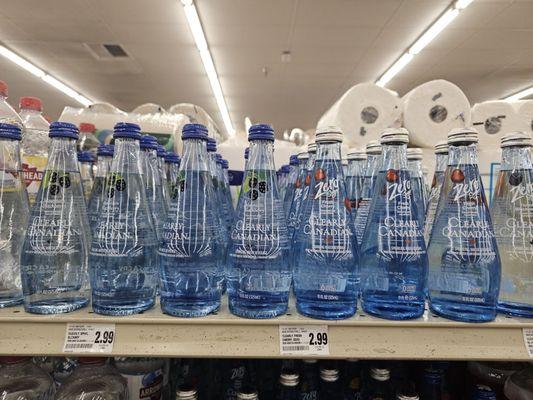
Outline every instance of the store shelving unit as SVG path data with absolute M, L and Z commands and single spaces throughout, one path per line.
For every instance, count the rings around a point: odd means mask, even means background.
M 139 315 L 124 317 L 107 317 L 94 314 L 90 307 L 72 313 L 46 316 L 25 313 L 21 307 L 0 309 L 0 354 L 41 355 L 61 355 L 65 338 L 67 323 L 116 323 L 116 335 L 112 355 L 129 356 L 202 357 L 280 357 L 279 340 L 279 325 L 328 325 L 330 346 L 330 358 L 394 359 L 486 360 L 530 360 L 523 340 L 523 328 L 533 328 L 533 320 L 510 318 L 499 316 L 495 322 L 480 324 L 469 324 L 456 322 L 437 317 L 428 312 L 418 320 L 393 322 L 371 317 L 360 312 L 351 319 L 340 321 L 319 321 L 300 316 L 292 304 L 287 315 L 272 320 L 249 320 L 236 317 L 230 314 L 225 302 L 218 313 L 204 318 L 192 319 L 175 318 L 161 314 L 158 306 Z

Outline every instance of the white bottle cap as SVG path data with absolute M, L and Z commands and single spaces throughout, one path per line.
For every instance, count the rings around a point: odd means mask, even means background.
M 476 143 L 478 142 L 478 132 L 472 128 L 466 127 L 464 128 L 456 128 L 451 130 L 448 134 L 448 144 L 457 143 L 459 142 Z
M 308 152 L 301 152 L 300 154 L 299 152 L 297 156 L 299 160 L 305 160 L 309 159 L 309 156 Z
M 316 153 L 317 149 L 317 146 L 315 142 L 312 142 L 308 144 L 308 153 Z
M 407 151 L 407 159 L 410 160 L 422 160 L 423 158 L 423 152 L 421 148 L 408 148 Z
M 327 126 L 323 127 L 319 127 L 316 132 L 315 139 L 316 142 L 342 142 L 343 138 L 343 134 L 340 128 L 333 126 Z
M 448 142 L 446 141 L 440 141 L 434 146 L 435 152 L 435 154 L 448 154 Z
M 338 380 L 339 378 L 339 373 L 338 369 L 322 368 L 320 370 L 320 377 L 323 381 L 330 382 L 334 382 Z
M 366 152 L 365 150 L 355 149 L 350 149 L 348 154 L 347 155 L 347 159 L 350 160 L 365 160 L 367 159 Z
M 505 135 L 501 138 L 501 148 L 508 147 L 516 146 L 527 147 L 532 147 L 532 141 L 531 137 L 528 133 L 519 131 L 517 132 L 512 132 Z
M 366 146 L 366 151 L 367 155 L 380 155 L 382 151 L 382 149 L 381 145 L 378 141 L 374 140 L 373 141 L 369 141 Z
M 390 379 L 390 371 L 389 369 L 381 368 L 372 368 L 370 374 L 373 379 L 380 381 L 386 381 Z
M 381 144 L 392 143 L 396 142 L 403 143 L 409 143 L 409 132 L 404 128 L 387 128 L 382 132 L 381 137 L 381 141 L 380 139 Z
M 299 382 L 299 374 L 294 371 L 290 370 L 292 371 L 286 371 L 282 372 L 280 376 L 279 381 L 281 385 L 291 387 L 298 386 Z

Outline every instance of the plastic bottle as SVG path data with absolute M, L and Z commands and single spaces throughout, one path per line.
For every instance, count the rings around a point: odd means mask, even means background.
M 56 395 L 55 400 L 70 400 L 74 399 L 85 400 L 128 400 L 128 391 L 126 379 L 122 377 L 115 367 L 107 362 L 105 358 L 97 357 L 80 357 L 78 365 L 69 377 L 62 384 Z
M 34 205 L 31 212 L 22 250 L 21 261 L 21 273 L 25 310 L 32 313 L 47 314 L 69 312 L 88 305 L 89 294 L 85 289 L 87 285 L 87 254 L 89 229 L 83 192 L 76 154 L 75 144 L 78 137 L 78 128 L 73 124 L 61 122 L 53 122 L 50 127 L 49 135 L 51 139 L 49 157 L 42 182 Z
M 447 141 L 440 141 L 435 146 L 435 154 L 436 162 L 434 175 L 429 193 L 426 211 L 424 230 L 424 237 L 427 245 L 428 244 L 437 208 L 440 195 L 444 180 L 444 174 L 447 166 L 448 158 L 448 145 Z
M 22 246 L 28 221 L 29 208 L 26 187 L 22 178 L 22 172 L 20 156 L 20 150 L 21 130 L 19 126 L 0 122 L 0 244 L 0 257 L 2 261 L 0 265 L 0 308 L 22 304 L 23 298 L 21 283 L 20 260 Z
M 301 400 L 319 400 L 319 376 L 318 363 L 316 359 L 302 359 L 303 364 L 301 368 L 301 381 L 300 390 Z
M 289 243 L 285 217 L 276 179 L 273 155 L 274 131 L 269 125 L 254 125 L 249 130 L 250 153 L 243 183 L 243 188 L 231 234 L 231 241 L 229 247 L 229 263 L 226 277 L 228 285 L 229 305 L 230 311 L 236 315 L 249 318 L 271 318 L 285 313 L 288 305 L 288 298 L 291 281 L 291 274 L 288 261 Z
M 365 171 L 364 171 L 367 160 L 366 152 L 354 149 L 349 153 L 347 155 L 348 165 L 347 169 L 346 182 L 347 191 L 353 218 L 355 218 L 359 202 L 362 198 L 362 187 Z
M 364 171 L 364 175 L 361 192 L 361 197 L 357 205 L 355 212 L 355 231 L 357 239 L 359 245 L 361 245 L 369 213 L 370 206 L 374 193 L 374 189 L 375 183 L 381 162 L 381 145 L 376 141 L 370 141 L 366 146 L 367 162 Z
M 304 315 L 322 319 L 343 319 L 351 316 L 356 312 L 358 285 L 358 254 L 357 245 L 341 162 L 341 154 L 342 132 L 336 127 L 326 127 L 316 132 L 317 152 L 310 187 L 310 193 L 303 207 L 300 227 L 295 233 L 293 244 L 295 248 L 292 256 L 293 276 L 298 311 Z
M 383 318 L 397 320 L 416 318 L 424 313 L 428 264 L 425 244 L 422 232 L 423 227 L 418 219 L 418 207 L 411 184 L 412 182 L 407 165 L 406 148 L 409 138 L 409 132 L 403 128 L 389 128 L 382 133 L 381 142 L 384 150 L 375 187 L 375 194 L 371 204 L 360 252 L 362 305 L 367 313 Z
M 533 367 L 529 366 L 521 371 L 515 373 L 508 378 L 505 384 L 504 391 L 506 397 L 510 400 L 528 400 L 533 399 Z
M 4 123 L 16 125 L 23 129 L 24 127 L 21 117 L 17 113 L 11 106 L 7 101 L 8 95 L 8 86 L 6 82 L 0 80 L 0 123 Z
M 292 370 L 285 370 L 281 372 L 279 379 L 279 389 L 278 400 L 300 400 L 299 385 L 299 375 L 296 371 Z
M 91 153 L 84 151 L 81 152 L 78 152 L 77 157 L 79 164 L 79 166 L 84 196 L 87 201 L 89 200 L 92 189 L 94 179 L 93 174 L 93 164 L 95 160 L 93 155 Z
M 342 400 L 343 396 L 339 378 L 339 371 L 336 367 L 324 365 L 320 369 L 320 384 L 319 399 L 338 400 Z
M 168 190 L 168 186 L 166 184 L 165 174 L 164 159 L 166 152 L 162 145 L 158 145 L 157 150 L 157 163 L 159 170 L 159 175 L 162 192 L 163 197 L 164 201 L 165 213 L 168 213 L 168 210 L 170 202 L 170 198 Z
M 151 308 L 154 304 L 158 270 L 157 241 L 148 206 L 141 171 L 139 142 L 141 138 L 139 125 L 128 123 L 117 123 L 114 128 L 114 136 L 115 144 L 113 160 L 106 184 L 106 195 L 93 237 L 89 259 L 91 279 L 93 310 L 98 314 L 113 315 L 125 315 L 137 313 Z
M 163 227 L 162 241 L 159 248 L 161 268 L 161 308 L 164 313 L 182 317 L 200 317 L 215 311 L 220 307 L 221 288 L 220 283 L 223 276 L 224 252 L 218 214 L 219 206 L 210 173 L 206 144 L 207 140 L 207 128 L 199 124 L 186 124 L 183 129 L 182 138 L 184 147 L 182 160 L 180 165 L 177 197 Z
M 362 400 L 392 400 L 392 387 L 390 378 L 391 374 L 389 369 L 385 368 L 381 368 L 373 367 L 370 371 L 370 379 L 366 384 L 363 393 Z
M 79 151 L 87 151 L 94 155 L 97 151 L 98 146 L 100 145 L 100 141 L 98 139 L 95 135 L 96 129 L 95 125 L 91 123 L 80 123 L 79 128 L 80 132 L 80 136 L 78 142 L 78 147 Z
M 414 200 L 417 205 L 417 210 L 419 226 L 423 228 L 425 219 L 427 198 L 426 197 L 425 186 L 421 163 L 423 155 L 422 149 L 418 148 L 407 148 L 407 155 L 408 167 L 411 178 L 411 186 Z
M 4 400 L 50 400 L 54 399 L 55 389 L 52 378 L 44 371 L 32 362 L 30 357 L 21 357 L 14 356 L 10 357 L 0 357 L 0 397 Z
M 34 203 L 41 183 L 48 158 L 48 152 L 50 141 L 48 136 L 49 124 L 42 114 L 42 104 L 40 99 L 33 97 L 24 97 L 20 99 L 20 117 L 24 126 L 23 133 L 23 138 L 21 147 L 22 165 L 23 173 L 27 188 L 30 204 Z
M 299 175 L 300 167 L 300 163 L 298 155 L 290 155 L 290 165 L 291 169 L 288 176 L 287 181 L 284 197 L 284 208 L 286 216 L 288 216 L 294 195 L 295 187 L 296 182 Z
M 432 311 L 444 317 L 461 321 L 480 322 L 493 320 L 496 315 L 496 307 L 500 282 L 500 259 L 485 195 L 477 164 L 477 148 L 478 134 L 474 129 L 465 128 L 452 130 L 448 135 L 449 153 L 448 166 L 446 170 L 428 250 L 429 262 L 429 298 Z
M 533 318 L 533 168 L 530 151 L 532 144 L 531 137 L 526 133 L 518 132 L 505 135 L 501 138 L 502 156 L 500 174 L 496 184 L 492 205 L 491 213 L 494 225 L 494 230 L 501 260 L 502 271 L 498 305 L 498 311 L 515 316 Z
M 92 189 L 89 198 L 87 208 L 88 217 L 92 235 L 94 235 L 97 224 L 102 208 L 106 193 L 105 190 L 105 183 L 107 175 L 110 171 L 114 150 L 114 146 L 110 145 L 101 145 L 98 147 L 97 154 L 98 158 L 96 168 L 96 174 L 93 183 Z
M 115 358 L 115 366 L 127 383 L 128 396 L 127 400 L 158 400 L 162 399 L 162 395 L 164 376 L 164 361 L 159 358 L 140 358 L 119 357 Z
M 183 384 L 178 387 L 176 391 L 176 400 L 198 400 L 198 395 L 197 391 L 193 386 L 185 384 Z

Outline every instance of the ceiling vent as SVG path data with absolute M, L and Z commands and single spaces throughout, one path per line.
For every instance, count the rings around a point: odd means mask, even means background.
M 128 54 L 123 47 L 119 44 L 113 44 L 89 43 L 84 43 L 84 45 L 87 49 L 92 55 L 94 57 L 99 60 L 122 59 L 130 58 Z

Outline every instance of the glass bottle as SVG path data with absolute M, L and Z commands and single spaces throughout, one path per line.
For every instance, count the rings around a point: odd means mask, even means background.
M 177 153 L 171 152 L 167 152 L 165 156 L 165 161 L 168 166 L 168 179 L 169 195 L 170 199 L 169 212 L 172 208 L 173 201 L 177 196 L 176 190 L 180 190 L 177 187 L 179 168 L 181 161 L 181 157 L 176 154 Z
M 286 212 L 287 218 L 287 222 L 289 234 L 289 238 L 292 238 L 290 225 L 294 223 L 295 215 L 298 211 L 292 207 L 300 208 L 300 203 L 304 188 L 304 181 L 307 174 L 307 166 L 309 155 L 307 152 L 302 152 L 298 154 L 299 165 L 298 174 L 293 184 L 291 190 L 292 192 L 290 204 L 285 204 L 284 207 Z
M 531 137 L 526 132 L 517 132 L 504 135 L 501 140 L 502 157 L 499 177 L 496 184 L 491 211 L 496 239 L 501 259 L 501 280 L 498 305 L 498 311 L 515 316 L 533 318 L 533 167 L 530 150 L 532 145 Z
M 269 125 L 253 125 L 249 132 L 250 152 L 249 159 L 245 173 L 241 197 L 231 235 L 227 276 L 230 311 L 236 315 L 249 318 L 271 318 L 285 313 L 288 305 L 288 298 L 291 281 L 291 274 L 288 261 L 289 243 L 285 217 L 276 179 L 273 154 L 274 148 L 274 131 Z
M 92 190 L 93 182 L 93 168 L 94 158 L 92 154 L 88 152 L 85 151 L 77 153 L 77 157 L 79 164 L 80 174 L 81 178 L 84 197 L 88 202 Z
M 504 391 L 506 397 L 510 400 L 526 400 L 533 399 L 533 366 L 530 366 L 510 376 L 510 378 L 506 381 Z
M 292 370 L 285 370 L 281 372 L 279 379 L 279 389 L 278 400 L 300 400 L 299 391 L 299 375 L 296 371 Z
M 287 184 L 284 196 L 284 206 L 285 214 L 288 215 L 294 194 L 295 184 L 297 179 L 299 175 L 300 168 L 300 164 L 298 155 L 290 155 L 290 165 L 291 169 L 287 180 Z
M 224 178 L 223 184 L 224 190 L 224 191 L 228 193 L 226 195 L 228 203 L 230 207 L 232 221 L 232 223 L 235 215 L 234 204 L 234 203 L 231 186 L 230 182 L 229 161 L 225 159 L 222 159 L 223 178 Z
M 347 156 L 348 163 L 346 179 L 347 194 L 350 201 L 350 206 L 352 213 L 352 217 L 355 218 L 360 199 L 362 198 L 362 186 L 364 175 L 364 171 L 367 160 L 366 152 L 355 149 L 353 149 Z
M 162 395 L 164 383 L 164 360 L 160 358 L 136 357 L 116 357 L 114 361 L 116 368 L 121 375 L 127 382 L 127 389 L 128 393 L 127 400 L 162 400 Z
M 448 135 L 449 157 L 428 249 L 429 263 L 429 298 L 432 311 L 444 317 L 460 321 L 481 322 L 493 320 L 496 315 L 496 307 L 500 282 L 500 259 L 485 195 L 477 164 L 477 147 L 478 135 L 475 130 L 466 128 L 452 130 Z
M 94 155 L 97 151 L 98 146 L 100 145 L 100 141 L 98 139 L 95 134 L 96 128 L 94 124 L 90 123 L 85 123 L 83 122 L 79 124 L 79 132 L 80 130 L 79 138 L 77 146 L 79 151 L 87 151 Z
M 11 357 L 0 357 L 0 397 L 4 400 L 50 400 L 54 399 L 55 389 L 54 383 L 51 377 L 44 371 L 32 362 L 30 357 L 25 357 L 13 356 Z
M 176 391 L 176 400 L 198 400 L 198 394 L 196 389 L 192 386 L 187 384 L 179 385 Z
M 25 129 L 21 118 L 13 108 L 7 101 L 8 95 L 8 86 L 6 82 L 0 80 L 0 123 L 5 123 L 19 126 L 22 129 Z
M 424 180 L 421 161 L 422 163 L 423 153 L 421 148 L 407 148 L 407 155 L 408 167 L 411 178 L 411 185 L 414 201 L 417 205 L 417 217 L 419 222 L 419 226 L 423 229 L 425 220 L 426 208 L 426 197 Z
M 317 152 L 310 187 L 310 193 L 303 207 L 300 227 L 295 233 L 293 244 L 295 248 L 292 258 L 294 288 L 299 312 L 310 317 L 324 319 L 343 319 L 355 314 L 357 302 L 358 253 L 352 218 L 341 163 L 341 154 L 342 132 L 336 127 L 327 127 L 316 131 Z
M 163 199 L 164 199 L 165 215 L 168 213 L 168 209 L 170 202 L 170 198 L 168 190 L 168 186 L 166 185 L 165 172 L 164 159 L 166 152 L 162 145 L 157 145 L 157 163 L 159 171 L 159 176 Z
M 392 387 L 390 378 L 391 374 L 389 369 L 385 368 L 381 368 L 373 367 L 370 371 L 370 379 L 366 384 L 363 393 L 362 400 L 392 400 Z
M 301 374 L 300 397 L 301 400 L 319 400 L 319 376 L 318 363 L 316 359 L 303 359 L 302 362 Z
M 19 126 L 0 122 L 0 248 L 0 258 L 2 262 L 0 266 L 0 308 L 21 304 L 23 300 L 21 281 L 20 260 L 25 231 L 28 221 L 29 207 L 25 184 L 23 180 L 20 153 L 21 130 Z
M 428 265 L 425 243 L 422 234 L 422 227 L 418 218 L 418 205 L 415 200 L 411 179 L 407 164 L 406 147 L 409 140 L 409 132 L 403 128 L 389 128 L 382 133 L 381 144 L 384 150 L 375 187 L 375 194 L 371 204 L 360 252 L 362 303 L 363 309 L 368 313 L 382 318 L 398 320 L 417 318 L 424 312 L 425 302 L 425 293 Z
M 258 392 L 252 387 L 245 387 L 241 389 L 236 393 L 236 400 L 259 400 Z
M 336 367 L 330 366 L 324 366 L 320 367 L 320 382 L 319 399 L 336 400 L 343 400 L 343 395 L 342 390 L 340 384 L 339 375 L 339 371 Z
M 87 209 L 88 217 L 92 235 L 94 236 L 99 216 L 102 210 L 102 205 L 105 198 L 105 183 L 107 175 L 110 171 L 114 150 L 114 146 L 110 145 L 99 145 L 97 151 L 97 159 L 96 172 L 92 189 L 88 202 Z
M 27 312 L 43 314 L 53 314 L 73 311 L 87 305 L 89 297 L 87 286 L 87 252 L 90 235 L 85 203 L 76 153 L 76 141 L 78 137 L 78 130 L 75 125 L 63 122 L 55 122 L 50 125 L 49 135 L 51 139 L 48 161 L 35 203 L 31 211 L 21 255 L 21 274 L 24 297 L 24 306 Z
M 429 240 L 437 208 L 440 195 L 444 180 L 444 174 L 447 166 L 448 158 L 448 145 L 447 141 L 441 141 L 435 145 L 435 154 L 436 162 L 434 175 L 429 193 L 426 211 L 424 230 L 424 238 L 427 244 L 429 244 Z
M 361 375 L 361 361 L 354 359 L 346 360 L 343 377 L 343 382 L 344 400 L 359 400 L 361 395 L 361 388 L 362 384 Z
M 233 224 L 234 215 L 234 211 L 232 203 L 231 195 L 229 189 L 229 185 L 226 185 L 226 182 L 223 165 L 224 165 L 224 161 L 221 155 L 217 153 L 215 157 L 216 161 L 216 173 L 218 188 L 219 193 L 220 197 L 222 217 L 227 227 L 228 233 L 231 229 L 231 225 Z
M 93 237 L 89 259 L 91 278 L 93 310 L 98 314 L 111 315 L 126 315 L 138 313 L 151 308 L 154 304 L 158 270 L 157 241 L 146 198 L 146 193 L 142 176 L 139 142 L 141 138 L 140 126 L 130 123 L 117 123 L 114 128 L 114 154 L 105 189 L 105 198 Z
M 285 164 L 281 167 L 279 171 L 280 173 L 278 179 L 279 193 L 280 199 L 284 199 L 285 193 L 288 185 L 289 179 L 289 175 L 291 171 L 291 167 L 290 166 Z
M 367 161 L 364 170 L 364 176 L 362 181 L 361 196 L 355 211 L 355 231 L 358 244 L 361 245 L 369 213 L 370 206 L 372 199 L 374 196 L 374 189 L 375 183 L 381 162 L 381 145 L 376 141 L 370 141 L 366 146 Z
M 488 386 L 479 384 L 474 386 L 470 400 L 498 400 L 497 396 L 494 390 Z

